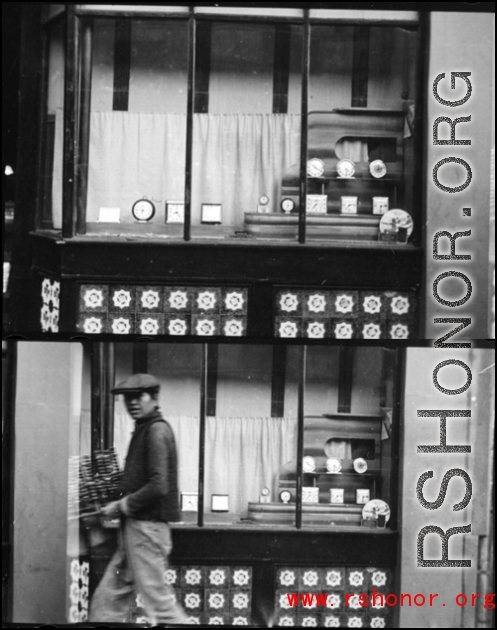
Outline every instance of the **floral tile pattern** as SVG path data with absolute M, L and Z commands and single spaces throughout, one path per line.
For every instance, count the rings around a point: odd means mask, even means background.
M 166 287 L 158 285 L 148 285 L 144 286 L 84 284 L 80 286 L 77 330 L 89 334 L 135 334 L 147 336 L 163 335 L 178 336 L 192 335 L 202 337 L 220 336 L 233 337 L 242 337 L 247 335 L 247 320 L 248 292 L 247 288 L 217 287 Z M 48 330 L 58 325 L 58 300 L 57 302 L 57 321 L 51 319 L 54 308 L 45 303 L 42 312 L 42 325 Z M 50 281 L 46 280 L 43 286 L 43 295 L 48 294 Z
M 343 339 L 410 339 L 416 337 L 417 298 L 415 292 L 379 291 L 361 291 L 314 289 L 303 290 L 289 288 L 276 290 L 274 300 L 275 325 L 274 333 L 277 338 L 295 338 L 322 339 L 326 338 Z
M 51 280 L 47 278 L 43 278 L 41 285 L 41 291 L 42 303 L 40 315 L 41 332 L 50 332 L 55 333 L 59 332 L 60 293 L 60 282 L 56 280 Z
M 90 566 L 87 560 L 80 558 L 74 558 L 69 561 L 69 574 L 70 578 L 69 593 L 69 598 L 67 610 L 67 619 L 69 623 L 79 623 L 88 621 L 89 593 L 89 582 Z
M 296 567 L 286 566 L 277 568 L 275 574 L 275 608 L 274 625 L 279 627 L 384 628 L 392 627 L 392 619 L 391 610 L 385 605 L 384 594 L 392 592 L 393 574 L 392 569 L 379 567 Z M 291 604 L 287 594 L 326 595 L 326 601 L 319 601 L 314 597 L 310 603 L 309 598 L 305 603 L 301 600 L 298 605 Z M 379 597 L 375 605 L 362 606 L 358 595 L 365 593 L 371 599 L 373 591 L 383 595 L 383 606 Z

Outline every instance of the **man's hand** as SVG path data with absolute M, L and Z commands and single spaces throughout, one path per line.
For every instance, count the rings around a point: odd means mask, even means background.
M 103 516 L 110 517 L 116 517 L 121 515 L 121 501 L 112 501 L 100 509 Z

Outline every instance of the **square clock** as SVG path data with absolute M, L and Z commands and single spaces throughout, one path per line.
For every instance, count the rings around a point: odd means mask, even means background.
M 165 218 L 165 222 L 169 224 L 180 224 L 184 223 L 185 209 L 185 205 L 183 202 L 171 201 L 167 201 L 166 204 Z
M 181 495 L 181 512 L 198 512 L 198 492 L 182 492 Z
M 211 512 L 229 512 L 229 495 L 213 494 L 211 497 Z
M 201 217 L 201 223 L 206 224 L 222 224 L 222 204 L 202 204 Z

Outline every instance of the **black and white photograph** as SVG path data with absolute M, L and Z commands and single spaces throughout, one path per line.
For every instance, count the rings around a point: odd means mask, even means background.
M 383 628 L 495 628 L 494 493 L 495 346 L 495 3 L 87 3 L 2 2 L 3 181 L 2 490 L 2 626 L 151 627 L 209 626 Z

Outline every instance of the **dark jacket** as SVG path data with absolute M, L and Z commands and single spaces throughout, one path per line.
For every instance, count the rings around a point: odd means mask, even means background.
M 170 425 L 164 420 L 159 412 L 155 412 L 137 421 L 129 447 L 120 489 L 120 495 L 126 498 L 127 516 L 141 520 L 154 520 L 166 522 L 179 521 L 179 507 L 177 473 L 177 456 L 174 435 Z

